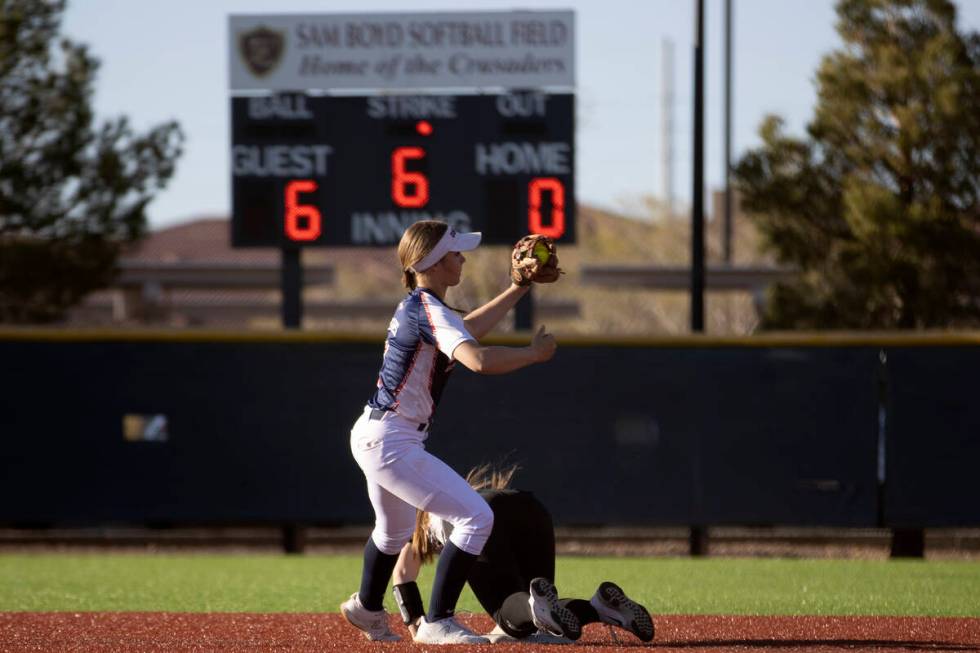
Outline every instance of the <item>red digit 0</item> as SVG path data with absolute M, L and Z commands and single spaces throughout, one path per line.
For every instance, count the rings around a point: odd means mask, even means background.
M 290 180 L 285 187 L 285 210 L 284 227 L 287 237 L 295 241 L 315 241 L 322 233 L 322 220 L 320 211 L 316 206 L 308 204 L 298 204 L 298 197 L 299 193 L 310 193 L 316 191 L 318 185 L 312 180 Z M 305 227 L 301 222 L 300 218 L 306 218 Z
M 530 232 L 543 235 L 555 239 L 560 238 L 565 232 L 565 210 L 564 187 L 561 181 L 555 178 L 533 178 L 529 184 L 528 191 L 528 226 Z M 541 204 L 543 192 L 550 192 L 552 196 L 551 224 L 547 226 L 544 225 L 541 213 Z
M 396 148 L 392 153 L 392 198 L 396 205 L 406 208 L 419 208 L 425 206 L 429 199 L 429 185 L 427 177 L 422 172 L 412 171 L 406 171 L 406 159 L 421 159 L 425 157 L 425 149 L 418 147 L 406 147 Z M 415 188 L 409 193 L 409 187 Z

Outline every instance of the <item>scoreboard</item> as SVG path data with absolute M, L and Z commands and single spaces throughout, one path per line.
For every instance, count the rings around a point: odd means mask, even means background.
M 483 243 L 509 245 L 528 233 L 542 233 L 564 243 L 575 242 L 574 131 L 574 95 L 514 91 L 505 93 L 353 96 L 288 93 L 232 97 L 232 242 L 234 246 L 385 246 L 395 244 L 409 225 L 421 219 L 440 219 L 463 231 L 483 231 Z

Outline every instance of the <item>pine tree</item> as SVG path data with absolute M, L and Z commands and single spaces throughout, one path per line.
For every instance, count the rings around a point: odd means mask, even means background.
M 134 133 L 125 117 L 95 125 L 91 103 L 98 62 L 84 46 L 59 36 L 65 0 L 4 0 L 0 8 L 0 322 L 43 322 L 57 320 L 91 291 L 111 283 L 122 246 L 139 238 L 146 230 L 145 207 L 172 176 L 183 138 L 178 125 L 172 121 L 141 134 Z
M 947 0 L 840 0 L 837 27 L 844 47 L 824 57 L 817 73 L 818 102 L 804 140 L 785 135 L 781 119 L 769 115 L 760 128 L 763 146 L 744 155 L 734 172 L 744 202 L 779 261 L 797 267 L 799 276 L 771 288 L 764 328 L 909 328 L 976 327 L 980 320 L 980 35 L 957 31 L 955 6 Z

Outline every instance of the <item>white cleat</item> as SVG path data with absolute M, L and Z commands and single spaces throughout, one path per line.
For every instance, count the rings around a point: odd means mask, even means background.
M 544 631 L 561 638 L 576 640 L 581 636 L 581 624 L 573 612 L 559 603 L 556 588 L 551 582 L 544 578 L 539 577 L 531 580 L 529 593 L 530 597 L 528 601 L 531 607 L 533 623 L 539 630 Z
M 439 645 L 458 644 L 489 644 L 490 640 L 486 637 L 478 635 L 456 621 L 454 617 L 449 617 L 433 622 L 429 622 L 426 617 L 421 619 L 414 637 L 416 643 Z
M 627 597 L 621 588 L 614 583 L 606 581 L 601 584 L 590 601 L 600 617 L 602 623 L 618 626 L 631 632 L 644 642 L 650 642 L 654 636 L 654 626 L 653 621 L 649 613 L 643 606 Z
M 366 638 L 372 641 L 400 641 L 401 637 L 390 630 L 387 612 L 385 610 L 373 611 L 367 609 L 361 604 L 357 593 L 354 593 L 349 599 L 340 605 L 340 611 L 342 615 L 349 623 L 363 632 Z

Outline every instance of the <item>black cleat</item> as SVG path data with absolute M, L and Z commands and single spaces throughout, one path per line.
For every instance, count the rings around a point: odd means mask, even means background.
M 617 626 L 631 632 L 641 640 L 645 642 L 651 641 L 654 636 L 654 626 L 653 621 L 649 613 L 643 606 L 627 597 L 621 588 L 614 583 L 606 581 L 601 583 L 590 602 L 598 613 L 602 622 L 608 624 Z
M 581 635 L 581 625 L 579 620 L 573 612 L 559 603 L 556 587 L 545 578 L 538 577 L 530 582 L 529 599 L 533 621 L 536 627 L 558 637 L 564 637 L 571 640 L 578 640 Z

